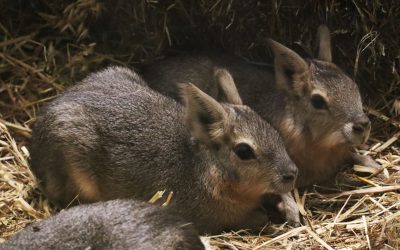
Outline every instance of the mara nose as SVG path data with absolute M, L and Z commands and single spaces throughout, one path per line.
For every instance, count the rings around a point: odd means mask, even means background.
M 294 164 L 290 164 L 292 165 L 287 168 L 289 168 L 282 176 L 282 181 L 287 183 L 292 182 L 296 179 L 298 170 L 296 166 Z
M 354 122 L 353 127 L 353 132 L 357 134 L 361 134 L 365 132 L 365 131 L 370 129 L 370 121 L 368 117 L 364 114 Z

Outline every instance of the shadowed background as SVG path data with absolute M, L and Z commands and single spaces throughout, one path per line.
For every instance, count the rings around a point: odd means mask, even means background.
M 398 137 L 400 105 L 400 29 L 400 1 L 393 0 L 349 1 L 323 0 L 319 1 L 283 0 L 262 1 L 252 0 L 243 1 L 235 0 L 106 0 L 49 1 L 0 0 L 0 122 L 12 132 L 5 131 L 3 141 L 11 144 L 10 150 L 0 155 L 10 167 L 6 171 L 19 174 L 1 177 L 18 182 L 7 197 L 8 187 L 1 200 L 12 211 L 16 197 L 24 197 L 31 202 L 28 207 L 22 200 L 20 206 L 28 210 L 21 214 L 21 218 L 40 218 L 47 214 L 45 200 L 32 201 L 32 196 L 37 198 L 40 194 L 32 191 L 35 185 L 27 169 L 23 147 L 30 135 L 30 127 L 35 120 L 38 106 L 53 98 L 67 87 L 93 71 L 111 64 L 125 65 L 136 68 L 145 63 L 149 63 L 166 55 L 188 51 L 216 50 L 236 54 L 254 62 L 270 64 L 271 54 L 265 40 L 270 37 L 284 44 L 304 56 L 312 56 L 315 51 L 315 39 L 317 28 L 320 24 L 326 24 L 332 31 L 333 61 L 359 84 L 367 111 L 373 121 L 372 144 Z M 0 226 L 0 233 L 7 237 L 24 225 L 11 225 L 12 221 L 4 227 Z M 9 154 L 14 155 L 13 160 L 4 158 Z M 393 144 L 397 150 L 399 143 L 394 140 Z

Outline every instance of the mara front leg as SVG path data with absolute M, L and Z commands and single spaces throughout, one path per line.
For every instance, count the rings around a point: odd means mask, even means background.
M 360 155 L 356 153 L 351 153 L 350 158 L 351 156 L 351 163 L 364 166 L 378 169 L 382 168 L 382 166 L 374 160 L 371 156 L 367 155 Z
M 278 204 L 278 208 L 281 213 L 285 216 L 285 218 L 289 225 L 296 227 L 298 227 L 301 225 L 299 208 L 298 208 L 297 204 L 292 195 L 291 192 L 289 192 L 281 195 L 282 201 L 282 202 Z

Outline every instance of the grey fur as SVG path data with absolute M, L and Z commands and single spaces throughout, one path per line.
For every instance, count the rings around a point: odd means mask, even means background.
M 226 98 L 220 98 L 221 91 L 212 80 L 215 68 L 226 68 L 231 74 L 244 104 L 248 105 L 280 132 L 285 142 L 286 148 L 290 156 L 299 168 L 299 173 L 296 183 L 296 187 L 303 187 L 311 184 L 332 182 L 334 176 L 343 164 L 350 163 L 358 163 L 373 167 L 380 167 L 368 156 L 354 156 L 353 147 L 365 142 L 368 138 L 370 127 L 369 119 L 363 111 L 360 94 L 356 83 L 347 76 L 335 65 L 331 61 L 331 53 L 329 29 L 325 26 L 321 26 L 318 33 L 319 57 L 325 61 L 313 59 L 305 60 L 288 48 L 274 41 L 268 41 L 275 55 L 274 68 L 261 68 L 250 64 L 236 57 L 225 55 L 188 55 L 169 58 L 145 67 L 143 73 L 145 79 L 151 88 L 178 100 L 176 82 L 194 82 L 198 87 L 212 96 L 225 102 Z M 298 211 L 294 201 L 286 203 L 287 219 L 293 224 L 298 224 L 299 220 Z M 327 99 L 329 108 L 325 110 L 316 110 L 311 103 L 311 96 L 319 94 Z M 360 128 L 358 134 L 354 132 L 356 127 Z M 284 202 L 289 200 L 288 196 L 284 196 Z
M 0 245 L 0 249 L 31 250 L 44 249 L 48 250 L 67 249 L 85 250 L 92 249 L 101 250 L 116 249 L 147 249 L 205 249 L 194 227 L 177 216 L 159 207 L 134 200 L 113 200 L 87 205 L 81 205 L 65 210 L 42 221 L 30 225 L 4 243 Z
M 353 146 L 362 143 L 368 138 L 369 128 L 366 129 L 362 137 L 350 138 L 344 138 L 340 146 L 346 152 L 337 157 L 334 152 L 327 154 L 329 147 L 325 150 L 324 156 L 326 161 L 334 159 L 335 164 L 326 166 L 323 164 L 316 166 L 320 151 L 312 149 L 325 140 L 327 136 L 342 129 L 346 123 L 355 123 L 368 120 L 362 109 L 362 104 L 358 86 L 333 63 L 314 59 L 306 61 L 289 49 L 276 42 L 272 42 L 271 47 L 279 47 L 279 49 L 274 49 L 276 54 L 275 69 L 282 68 L 278 75 L 284 77 L 281 84 L 276 84 L 274 68 L 261 68 L 250 64 L 236 57 L 225 55 L 186 55 L 166 59 L 147 66 L 143 71 L 143 75 L 150 87 L 179 101 L 176 83 L 189 81 L 216 98 L 220 95 L 218 88 L 212 82 L 213 68 L 225 68 L 231 73 L 244 104 L 249 106 L 281 132 L 289 153 L 300 170 L 296 186 L 301 187 L 316 183 L 323 183 L 327 180 L 331 180 L 342 164 L 355 160 L 351 154 Z M 329 100 L 330 109 L 327 115 L 314 110 L 310 103 L 310 97 L 314 90 L 321 90 L 326 93 Z M 293 143 L 290 139 L 292 133 L 298 133 L 310 142 L 302 144 L 305 140 Z M 293 130 L 286 133 L 283 123 L 291 119 Z M 290 85 L 292 80 L 303 81 L 307 83 L 302 86 Z M 295 159 L 304 155 L 309 155 L 307 163 Z M 329 38 L 325 26 L 322 33 L 325 39 Z M 324 43 L 329 45 L 331 41 Z M 288 73 L 293 75 L 286 77 Z M 297 79 L 289 79 L 293 76 Z M 291 150 L 291 146 L 297 148 Z M 324 57 L 329 58 L 326 54 Z
M 283 176 L 298 170 L 287 154 L 278 132 L 260 118 L 256 113 L 246 106 L 226 104 L 220 104 L 191 84 L 181 85 L 181 92 L 185 101 L 184 106 L 150 89 L 136 73 L 120 67 L 112 67 L 91 75 L 50 103 L 43 109 L 33 130 L 32 142 L 29 147 L 31 154 L 31 169 L 39 180 L 40 185 L 51 201 L 65 207 L 72 202 L 76 203 L 132 197 L 142 200 L 149 200 L 157 191 L 164 190 L 174 192 L 169 208 L 193 223 L 200 232 L 218 232 L 228 228 L 239 228 L 260 204 L 262 195 L 268 192 L 277 193 L 285 193 L 292 189 L 294 182 L 283 182 Z M 240 160 L 233 150 L 234 146 L 244 140 L 251 144 L 258 159 L 246 161 Z M 262 227 L 266 223 L 265 218 L 260 218 L 254 228 Z
M 144 68 L 144 77 L 149 85 L 151 87 L 163 94 L 170 96 L 180 102 L 179 94 L 176 83 L 183 82 L 194 82 L 199 88 L 213 96 L 224 101 L 228 101 L 225 96 L 227 93 L 222 90 L 214 80 L 215 69 L 226 68 L 233 77 L 244 103 L 256 108 L 260 115 L 267 120 L 273 125 L 278 125 L 284 111 L 286 99 L 285 94 L 281 92 L 277 92 L 275 86 L 270 82 L 273 82 L 273 72 L 264 70 L 249 64 L 238 58 L 227 55 L 187 55 L 171 58 L 157 62 Z M 294 226 L 299 226 L 300 222 L 299 211 L 291 194 L 287 193 L 282 196 L 282 211 L 287 221 Z

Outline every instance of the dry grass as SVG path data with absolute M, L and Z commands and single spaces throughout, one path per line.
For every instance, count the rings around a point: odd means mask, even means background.
M 25 146 L 30 136 L 30 127 L 34 123 L 38 107 L 43 103 L 57 96 L 66 87 L 94 70 L 109 64 L 120 64 L 133 66 L 153 60 L 166 50 L 210 49 L 223 49 L 259 61 L 269 60 L 269 53 L 265 45 L 265 38 L 272 36 L 296 49 L 300 53 L 309 54 L 316 27 L 321 23 L 327 23 L 333 31 L 334 46 L 334 60 L 356 79 L 363 91 L 368 112 L 373 122 L 373 131 L 369 144 L 359 153 L 371 155 L 385 167 L 384 171 L 376 173 L 359 165 L 345 171 L 339 176 L 335 189 L 328 192 L 321 187 L 312 187 L 295 195 L 306 222 L 301 228 L 290 228 L 285 225 L 270 225 L 265 235 L 251 235 L 245 232 L 235 232 L 207 237 L 215 249 L 383 249 L 400 249 L 400 144 L 398 139 L 400 135 L 399 106 L 400 85 L 398 45 L 400 41 L 400 35 L 397 30 L 400 19 L 400 4 L 395 1 L 307 1 L 271 1 L 267 3 L 260 1 L 179 1 L 121 1 L 72 0 L 67 1 L 37 1 L 29 4 L 13 1 L 6 6 L 0 2 L 0 201 L 0 239 L 6 239 L 29 223 L 48 216 L 54 211 L 38 190 L 34 179 L 28 168 L 28 152 Z

